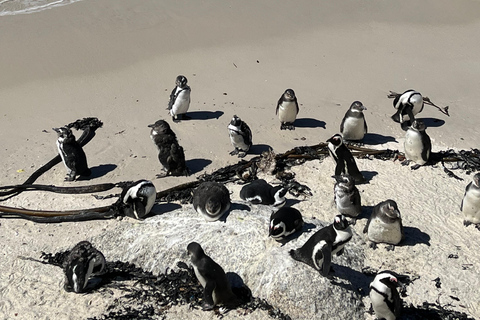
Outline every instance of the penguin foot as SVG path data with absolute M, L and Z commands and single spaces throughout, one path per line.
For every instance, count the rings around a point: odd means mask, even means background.
M 203 312 L 204 311 L 208 311 L 213 310 L 214 306 L 208 303 L 204 303 L 202 307 Z
M 295 126 L 291 123 L 287 123 L 286 126 L 287 129 L 290 130 L 295 130 Z
M 391 245 L 386 246 L 386 250 L 389 251 L 394 251 L 395 247 L 393 244 L 389 244 Z
M 182 120 L 178 118 L 174 116 L 173 115 L 172 120 L 174 123 L 178 123 Z
M 464 219 L 463 224 L 466 228 L 467 227 L 472 224 L 472 222 L 465 220 Z
M 164 173 L 157 174 L 156 177 L 157 178 L 162 178 L 168 176 L 168 173 L 164 172 Z
M 248 154 L 246 152 L 242 151 L 240 152 L 238 152 L 238 158 L 243 158 Z
M 237 149 L 234 150 L 229 153 L 229 154 L 233 156 L 233 155 L 237 155 L 239 152 L 239 150 Z
M 286 130 L 287 129 L 286 124 L 282 123 L 280 127 L 281 130 Z
M 406 159 L 400 163 L 402 164 L 400 165 L 404 166 L 408 166 L 411 162 L 411 160 L 409 160 Z
M 64 180 L 65 181 L 71 182 L 75 180 L 75 174 L 72 175 L 70 174 L 66 176 Z
M 420 164 L 416 164 L 412 166 L 411 165 L 411 170 L 416 170 L 422 166 Z
M 369 247 L 373 249 L 373 250 L 377 249 L 377 244 L 373 242 L 372 241 L 369 245 Z

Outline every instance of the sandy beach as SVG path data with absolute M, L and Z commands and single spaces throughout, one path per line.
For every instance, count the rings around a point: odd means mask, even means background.
M 300 1 L 279 4 L 273 0 L 240 2 L 208 1 L 201 3 L 169 1 L 86 0 L 30 14 L 0 16 L 0 135 L 2 139 L 0 185 L 18 185 L 57 154 L 56 134 L 52 129 L 86 117 L 96 117 L 104 123 L 84 149 L 94 177 L 86 181 L 64 182 L 65 168 L 60 163 L 39 178 L 35 183 L 70 186 L 144 179 L 152 180 L 159 192 L 239 161 L 228 153 L 233 149 L 226 128 L 235 113 L 252 128 L 253 146 L 245 160 L 270 149 L 279 154 L 298 146 L 315 145 L 338 133 L 341 120 L 353 100 L 363 101 L 369 133 L 363 141 L 368 148 L 402 150 L 405 133 L 390 117 L 395 112 L 387 93 L 416 89 L 440 106 L 449 106 L 450 117 L 427 105 L 418 117 L 425 121 L 434 151 L 477 149 L 480 133 L 478 111 L 480 72 L 478 33 L 480 25 L 480 2 L 476 0 L 446 1 L 344 1 L 340 3 Z M 424 301 L 437 302 L 480 319 L 478 268 L 480 263 L 477 247 L 478 229 L 464 226 L 460 205 L 465 188 L 474 175 L 460 170 L 454 171 L 463 181 L 448 177 L 440 164 L 412 170 L 398 162 L 358 159 L 359 170 L 368 173 L 370 183 L 359 186 L 365 209 L 389 198 L 396 199 L 410 235 L 426 241 L 408 241 L 391 253 L 383 247 L 373 251 L 364 242 L 362 231 L 367 219 L 360 219 L 355 227 L 355 249 L 361 250 L 365 265 L 421 277 L 408 287 L 407 303 L 418 305 Z M 102 315 L 115 296 L 105 299 L 101 293 L 78 295 L 64 292 L 62 270 L 17 258 L 30 257 L 38 259 L 42 251 L 53 253 L 71 248 L 78 242 L 86 239 L 96 244 L 108 259 L 126 259 L 157 274 L 185 257 L 183 252 L 153 267 L 144 258 L 117 251 L 118 243 L 101 242 L 106 238 L 127 241 L 127 230 L 147 230 L 170 214 L 183 218 L 192 212 L 191 205 L 156 204 L 153 217 L 141 221 L 130 219 L 53 224 L 49 225 L 11 219 L 0 219 L 1 258 L 0 287 L 0 319 L 85 319 Z M 333 203 L 333 162 L 330 158 L 293 167 L 297 181 L 310 187 L 314 196 L 293 203 L 305 218 L 330 223 L 336 212 Z M 160 119 L 168 120 L 184 151 L 191 176 L 156 178 L 161 169 L 148 125 Z M 98 200 L 90 195 L 61 195 L 43 192 L 25 192 L 0 205 L 33 209 L 60 210 L 105 206 L 116 200 Z M 173 124 L 166 108 L 177 75 L 185 75 L 192 90 L 189 115 L 193 119 Z M 286 88 L 294 88 L 300 107 L 294 131 L 282 130 L 274 107 Z M 172 309 L 169 319 L 210 319 L 215 315 L 183 307 Z M 254 279 L 246 270 L 218 253 L 211 253 L 225 269 L 234 270 L 245 279 Z M 302 235 L 277 251 L 283 254 L 305 242 L 309 235 Z M 257 297 L 270 298 L 256 283 L 246 283 Z M 240 202 L 238 184 L 227 185 L 233 201 Z M 316 278 L 314 271 L 287 261 L 287 265 Z M 368 312 L 369 300 L 365 296 L 365 319 L 374 319 Z M 261 312 L 248 315 L 254 319 L 269 318 Z M 437 276 L 443 280 L 440 290 L 432 282 Z M 187 247 L 181 240 L 171 250 Z M 279 247 L 264 238 L 267 248 Z M 325 319 L 320 311 L 314 313 L 316 319 Z M 291 314 L 295 320 L 307 317 Z M 458 254 L 458 259 L 447 258 L 451 254 Z M 264 177 L 274 183 L 274 176 Z

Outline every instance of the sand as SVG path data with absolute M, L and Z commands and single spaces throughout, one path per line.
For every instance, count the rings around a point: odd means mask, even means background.
M 2 158 L 1 186 L 22 183 L 31 173 L 56 155 L 55 132 L 51 129 L 85 117 L 96 116 L 105 124 L 85 149 L 90 167 L 99 174 L 91 181 L 64 183 L 65 168 L 60 163 L 40 178 L 37 183 L 60 185 L 92 184 L 151 178 L 159 191 L 194 179 L 197 175 L 238 162 L 228 154 L 232 150 L 226 127 L 235 113 L 252 128 L 254 146 L 247 159 L 270 148 L 279 154 L 299 145 L 312 145 L 323 142 L 339 130 L 340 121 L 352 101 L 359 100 L 369 109 L 365 113 L 369 129 L 368 144 L 376 148 L 403 149 L 404 131 L 389 118 L 395 112 L 387 96 L 389 90 L 400 92 L 414 87 L 440 106 L 450 106 L 450 118 L 428 105 L 419 116 L 426 121 L 434 150 L 477 148 L 480 67 L 477 41 L 480 19 L 479 1 L 377 1 L 344 1 L 340 3 L 303 1 L 281 4 L 273 1 L 232 3 L 209 1 L 205 3 L 112 0 L 82 1 L 32 14 L 0 17 L 1 71 L 0 81 Z M 410 303 L 418 303 L 442 294 L 441 303 L 453 303 L 456 309 L 480 318 L 478 280 L 475 271 L 480 259 L 474 243 L 479 231 L 463 226 L 459 207 L 465 186 L 472 178 L 460 171 L 463 182 L 447 177 L 441 168 L 428 166 L 413 171 L 396 163 L 363 160 L 358 163 L 361 171 L 375 172 L 369 184 L 361 187 L 364 206 L 372 206 L 387 198 L 396 198 L 407 225 L 429 235 L 431 245 L 404 246 L 395 251 L 395 259 L 388 258 L 386 251 L 371 252 L 369 264 L 424 275 L 412 291 Z M 19 260 L 17 256 L 39 257 L 41 251 L 55 252 L 69 248 L 79 241 L 92 238 L 120 223 L 136 223 L 126 220 L 42 225 L 24 221 L 1 219 L 0 236 L 3 241 L 0 280 L 0 313 L 4 318 L 27 319 L 34 315 L 39 319 L 82 318 L 100 314 L 107 302 L 98 302 L 92 310 L 89 296 L 71 296 L 61 290 L 63 279 L 55 268 Z M 185 151 L 192 176 L 156 179 L 160 167 L 147 125 L 161 118 L 171 122 L 165 108 L 177 74 L 186 75 L 192 89 L 191 120 L 171 125 Z M 333 162 L 310 163 L 298 169 L 297 178 L 312 187 L 314 197 L 297 205 L 304 215 L 330 220 L 333 183 Z M 39 193 L 26 193 L 1 204 L 36 209 L 63 209 L 102 206 L 109 203 L 89 196 L 62 196 Z M 281 131 L 275 112 L 276 102 L 286 88 L 294 88 L 300 105 L 296 131 Z M 443 287 L 441 293 L 424 289 L 431 280 L 425 274 L 442 274 Z M 457 273 L 463 263 L 472 265 L 460 277 Z M 457 245 L 460 259 L 447 259 L 448 254 L 456 253 Z M 445 297 L 449 295 L 460 298 L 460 302 Z

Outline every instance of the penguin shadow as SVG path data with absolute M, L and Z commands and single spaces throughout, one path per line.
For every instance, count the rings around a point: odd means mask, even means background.
M 243 280 L 237 273 L 233 272 L 226 272 L 226 276 L 228 281 L 230 284 L 232 291 L 239 300 L 239 304 L 243 304 L 247 303 L 251 301 L 253 296 L 250 288 L 245 284 Z
M 81 176 L 76 180 L 89 180 L 101 177 L 112 171 L 117 168 L 117 165 L 113 164 L 103 164 L 98 166 L 92 167 L 90 168 L 91 172 L 91 175 L 87 177 Z
M 361 212 L 356 218 L 356 220 L 366 219 L 368 220 L 371 215 L 373 211 L 374 206 L 366 206 L 362 205 Z
M 226 223 L 227 219 L 233 210 L 240 210 L 249 211 L 250 213 L 251 209 L 250 206 L 246 205 L 247 204 L 232 202 L 229 210 L 219 219 L 217 220 Z
M 435 118 L 420 118 L 417 120 L 422 120 L 427 128 L 432 127 L 439 127 L 444 125 L 445 123 L 445 121 L 441 119 Z
M 294 199 L 286 199 L 286 203 L 285 205 L 286 207 L 290 207 L 301 202 L 302 202 L 302 200 Z
M 263 144 L 256 144 L 251 146 L 248 152 L 248 154 L 256 155 L 260 155 L 264 152 L 268 152 L 268 151 L 272 150 L 271 146 Z
M 400 242 L 399 246 L 414 246 L 418 244 L 424 244 L 428 246 L 430 246 L 430 236 L 426 233 L 423 232 L 419 229 L 415 227 L 409 227 L 403 226 L 404 235 L 405 237 L 401 243 Z
M 325 129 L 326 129 L 326 122 L 311 118 L 297 118 L 294 124 L 295 127 L 304 128 L 317 128 L 321 127 Z
M 367 133 L 364 137 L 361 142 L 368 145 L 375 145 L 384 144 L 390 142 L 398 142 L 395 138 L 395 137 L 390 136 L 386 136 L 374 133 Z
M 195 174 L 202 171 L 203 170 L 209 165 L 213 162 L 212 161 L 208 159 L 203 159 L 200 158 L 196 159 L 191 159 L 186 161 L 186 165 L 190 172 L 190 174 Z
M 361 171 L 361 173 L 364 177 L 366 181 L 363 183 L 356 183 L 356 185 L 363 184 L 368 184 L 377 174 L 378 176 L 378 172 L 374 171 Z
M 332 284 L 353 292 L 363 297 L 367 296 L 369 293 L 369 287 L 370 283 L 374 278 L 374 276 L 369 277 L 363 273 L 348 267 L 341 265 L 332 263 L 332 269 L 329 274 L 332 278 L 330 282 Z M 338 279 L 342 279 L 346 281 L 346 282 L 336 280 Z
M 213 111 L 215 112 L 209 111 L 195 111 L 191 112 L 188 112 L 187 114 L 190 118 L 190 120 L 203 120 L 218 119 L 225 113 L 222 111 Z
M 178 204 L 174 203 L 163 203 L 159 204 L 155 204 L 148 215 L 147 218 L 155 216 L 160 215 L 177 210 L 178 209 L 182 208 L 182 206 Z
M 298 238 L 301 234 L 310 232 L 318 226 L 312 223 L 305 223 L 304 221 L 304 224 L 301 230 L 294 233 L 288 236 L 283 239 L 276 241 L 281 244 L 281 248 L 282 247 L 288 242 Z

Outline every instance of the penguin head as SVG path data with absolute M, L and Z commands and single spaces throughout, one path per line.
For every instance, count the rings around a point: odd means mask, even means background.
M 269 228 L 269 236 L 275 239 L 277 238 L 281 238 L 285 233 L 286 229 L 285 223 L 276 218 L 271 220 Z
M 71 252 L 64 264 L 64 271 L 66 279 L 64 286 L 65 290 L 69 292 L 81 293 L 85 292 L 89 279 L 92 274 L 99 273 L 103 271 L 105 267 L 105 259 L 102 253 L 97 250 L 87 241 L 83 241 L 78 244 Z
M 235 126 L 236 127 L 240 126 L 242 122 L 241 118 L 240 118 L 236 115 L 234 115 L 230 123 L 231 126 Z
M 155 134 L 167 134 L 171 132 L 171 129 L 168 123 L 164 120 L 159 120 L 152 124 L 148 125 L 148 127 L 152 128 L 152 133 Z
M 333 225 L 336 230 L 344 230 L 348 228 L 350 223 L 348 221 L 344 215 L 337 215 L 335 217 Z
M 391 289 L 402 286 L 398 279 L 398 275 L 394 272 L 388 270 L 384 270 L 384 271 L 379 272 L 376 276 L 374 280 L 370 285 L 370 287 L 375 286 L 379 284 L 382 284 Z
M 286 200 L 285 196 L 288 190 L 288 187 L 284 186 L 276 186 L 271 189 L 271 191 L 275 200 L 274 204 L 272 204 L 276 207 L 281 207 L 286 204 Z
M 398 207 L 395 201 L 390 199 L 388 200 L 386 200 L 383 205 L 383 212 L 388 219 L 393 220 L 401 219 L 401 215 L 398 209 Z
M 416 119 L 412 122 L 411 127 L 412 129 L 419 132 L 424 131 L 425 131 L 426 127 L 426 126 L 422 120 Z
M 286 101 L 294 101 L 296 98 L 295 93 L 293 89 L 287 89 L 284 93 L 284 95 L 283 96 Z
M 351 110 L 355 112 L 362 112 L 368 109 L 362 104 L 363 103 L 359 101 L 355 101 L 351 104 L 350 109 Z
M 340 146 L 343 142 L 343 139 L 341 135 L 337 133 L 327 140 L 327 142 L 331 143 L 332 145 L 336 147 Z
M 206 201 L 205 208 L 206 212 L 210 215 L 214 216 L 218 214 L 221 210 L 222 206 L 221 202 L 216 199 L 217 198 L 211 197 Z
M 338 185 L 344 186 L 349 188 L 354 186 L 355 185 L 355 181 L 353 177 L 351 175 L 347 174 L 342 174 L 340 175 L 336 175 L 332 176 L 336 181 Z
M 75 138 L 71 130 L 67 127 L 62 127 L 58 128 L 52 128 L 56 133 L 57 131 L 58 138 L 62 140 L 66 140 L 71 138 L 75 139 Z
M 178 75 L 175 82 L 176 86 L 177 86 L 181 88 L 185 87 L 187 85 L 187 81 L 188 81 L 186 77 L 182 75 Z
M 188 244 L 187 248 L 187 252 L 190 257 L 192 261 L 195 261 L 202 258 L 204 256 L 205 256 L 204 250 L 202 249 L 201 245 L 196 242 L 192 242 Z

